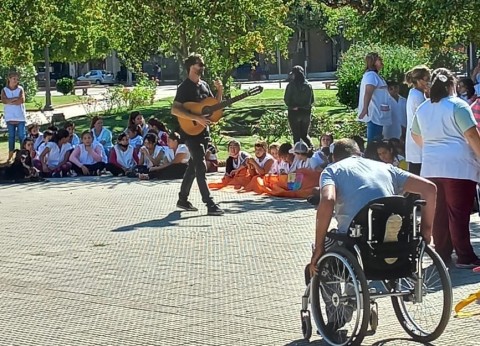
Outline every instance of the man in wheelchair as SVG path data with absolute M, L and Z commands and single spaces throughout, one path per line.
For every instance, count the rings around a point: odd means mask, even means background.
M 305 269 L 306 288 L 302 300 L 301 320 L 304 338 L 309 339 L 312 331 L 309 304 L 318 330 L 327 344 L 337 346 L 360 345 L 365 335 L 374 335 L 378 325 L 378 309 L 376 300 L 385 297 L 390 297 L 396 317 L 403 329 L 416 341 L 427 342 L 433 341 L 443 333 L 449 321 L 452 301 L 451 281 L 444 263 L 430 246 L 437 190 L 434 183 L 385 163 L 362 158 L 357 144 L 348 138 L 335 142 L 333 153 L 334 163 L 323 170 L 320 180 L 320 201 L 317 212 L 315 248 L 310 262 Z M 424 201 L 413 201 L 400 195 L 406 193 L 419 194 Z M 337 231 L 328 232 L 334 212 L 337 220 Z M 418 231 L 417 211 L 421 204 L 420 235 Z
M 333 245 L 334 241 L 328 238 L 328 231 L 334 212 L 338 223 L 337 232 L 347 233 L 354 216 L 368 203 L 376 198 L 398 195 L 405 193 L 419 194 L 427 203 L 422 209 L 421 233 L 427 244 L 431 242 L 432 227 L 435 209 L 436 195 L 436 187 L 432 182 L 388 164 L 363 158 L 356 142 L 350 139 L 341 139 L 335 142 L 333 153 L 334 164 L 327 167 L 322 173 L 320 180 L 320 202 L 318 206 L 316 220 L 316 232 L 315 247 L 305 275 L 312 277 L 316 272 L 316 264 L 328 248 Z M 387 227 L 398 228 L 396 219 L 387 220 Z

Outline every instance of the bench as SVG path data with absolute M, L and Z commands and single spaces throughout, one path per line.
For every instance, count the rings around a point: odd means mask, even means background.
M 74 87 L 72 91 L 72 95 L 75 95 L 75 90 L 80 89 L 82 90 L 82 96 L 87 96 L 88 94 L 88 88 L 92 86 L 92 83 L 89 81 L 76 81 Z
M 57 123 L 61 123 L 66 121 L 64 113 L 54 113 L 52 116 L 51 120 L 51 124 L 52 126 L 56 126 Z
M 330 90 L 332 86 L 336 87 L 337 86 L 337 82 L 335 81 L 326 81 L 328 82 L 323 82 L 325 86 L 326 89 L 329 90 Z

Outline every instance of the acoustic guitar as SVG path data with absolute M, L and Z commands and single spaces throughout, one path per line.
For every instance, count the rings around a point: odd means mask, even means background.
M 209 119 L 213 123 L 217 122 L 222 118 L 224 108 L 247 97 L 259 94 L 263 91 L 263 87 L 257 86 L 252 88 L 241 94 L 230 99 L 219 102 L 215 98 L 211 97 L 206 98 L 199 102 L 187 102 L 183 104 L 184 108 L 188 110 L 191 113 L 197 115 L 201 115 Z M 178 121 L 181 128 L 186 134 L 194 136 L 200 134 L 206 128 L 195 121 L 178 117 Z

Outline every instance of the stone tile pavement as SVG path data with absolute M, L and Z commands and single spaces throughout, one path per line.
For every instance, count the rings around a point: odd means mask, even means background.
M 299 311 L 303 289 L 303 269 L 310 257 L 310 244 L 314 236 L 315 211 L 303 201 L 271 198 L 225 191 L 212 192 L 215 198 L 227 212 L 224 217 L 208 217 L 195 185 L 190 200 L 200 208 L 199 212 L 181 212 L 174 207 L 179 189 L 179 181 L 164 182 L 142 181 L 103 177 L 52 180 L 48 183 L 21 185 L 0 185 L 0 345 L 29 346 L 66 345 L 70 346 L 101 345 L 123 346 L 166 345 L 308 345 L 301 338 Z M 394 317 L 389 300 L 382 300 L 379 327 L 376 335 L 365 339 L 364 345 L 413 345 Z M 466 319 L 452 319 L 447 332 L 432 345 L 477 345 L 479 316 Z M 456 301 L 480 288 L 480 275 L 451 268 Z M 479 218 L 475 216 L 472 224 L 475 244 L 478 251 L 480 235 Z M 320 337 L 314 336 L 309 344 L 322 345 Z

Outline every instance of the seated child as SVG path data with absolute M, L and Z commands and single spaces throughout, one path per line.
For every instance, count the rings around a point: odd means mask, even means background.
M 159 146 L 158 143 L 158 137 L 152 133 L 148 133 L 145 137 L 144 142 L 144 146 L 141 147 L 139 153 L 139 163 L 135 170 L 135 175 L 129 175 L 129 177 L 135 177 L 139 174 L 144 174 L 149 172 L 150 168 L 154 167 L 159 166 L 164 158 L 165 154 L 165 147 Z
M 168 146 L 168 131 L 166 127 L 163 123 L 158 120 L 154 118 L 150 118 L 147 122 L 150 128 L 155 130 L 157 134 L 158 138 L 158 142 L 160 146 Z
M 122 175 L 126 175 L 134 169 L 138 164 L 138 157 L 137 153 L 131 145 L 129 145 L 129 141 L 128 137 L 124 132 L 118 136 L 117 143 L 110 152 L 110 156 L 106 169 L 111 172 L 115 176 Z
M 166 149 L 163 162 L 158 166 L 153 166 L 149 168 L 148 174 L 139 174 L 139 178 L 143 180 L 154 179 L 164 180 L 175 179 L 179 179 L 183 177 L 187 169 L 190 156 L 187 146 L 184 144 L 180 144 L 181 137 L 177 132 L 171 132 L 167 140 L 168 144 L 168 148 Z
M 27 136 L 25 137 L 32 139 L 35 144 L 35 142 L 36 140 L 41 137 L 42 133 L 40 131 L 40 125 L 37 123 L 32 123 L 27 126 Z
M 295 157 L 296 156 L 289 151 L 292 149 L 292 145 L 289 143 L 285 143 L 281 145 L 280 146 L 278 151 L 279 159 L 278 170 L 278 174 L 286 174 L 290 173 L 290 168 L 293 164 Z
M 397 154 L 395 149 L 392 144 L 388 141 L 378 141 L 376 145 L 377 154 L 380 160 L 380 161 L 391 164 L 396 167 L 406 170 L 408 169 L 408 165 L 403 156 Z
M 75 124 L 71 121 L 67 121 L 64 125 L 64 129 L 68 131 L 70 135 L 69 143 L 71 144 L 73 148 L 74 148 L 80 144 L 80 140 L 78 136 L 75 132 Z
M 290 151 L 290 153 L 294 154 L 295 158 L 290 168 L 290 172 L 295 172 L 300 169 L 308 169 L 313 170 L 311 162 L 311 158 L 313 154 L 312 150 L 309 148 L 303 140 L 298 141 Z
M 52 139 L 54 134 L 52 131 L 48 130 L 44 131 L 42 136 L 42 140 L 37 146 L 37 143 L 34 144 L 35 148 L 36 154 L 35 158 L 38 158 L 41 154 L 43 151 L 47 143 Z
M 205 158 L 206 161 L 207 173 L 216 172 L 218 172 L 218 165 L 217 150 L 215 146 L 214 146 L 212 142 L 209 142 L 206 149 Z
M 72 165 L 69 161 L 69 157 L 72 149 L 69 140 L 70 134 L 65 130 L 61 128 L 46 145 L 42 152 L 39 156 L 38 160 L 34 160 L 34 166 L 45 176 L 60 177 L 69 176 Z
M 250 176 L 257 176 L 255 175 L 263 176 L 269 173 L 274 163 L 274 159 L 271 155 L 267 153 L 267 143 L 264 141 L 257 141 L 255 144 L 255 157 L 247 159 L 247 166 Z
M 129 139 L 129 145 L 133 147 L 134 149 L 138 149 L 142 147 L 143 143 L 142 129 L 140 126 L 136 125 L 130 125 L 127 129 L 126 134 L 128 135 Z
M 138 111 L 134 111 L 130 113 L 128 122 L 127 131 L 132 125 L 137 126 L 140 128 L 140 135 L 142 136 L 142 140 L 147 134 L 149 129 L 149 127 L 145 122 L 145 120 L 142 114 Z
M 105 167 L 105 163 L 103 161 L 103 156 L 104 150 L 102 145 L 93 139 L 92 133 L 88 130 L 83 132 L 81 136 L 83 142 L 75 148 L 71 154 L 69 160 L 73 165 L 72 167 L 76 174 L 86 176 L 91 175 L 95 175 L 99 176 Z
M 230 140 L 228 143 L 228 148 L 229 156 L 226 161 L 226 167 L 225 176 L 234 177 L 247 168 L 247 161 L 250 156 L 247 152 L 241 151 L 241 147 L 240 143 L 236 140 Z
M 269 154 L 273 157 L 274 161 L 274 162 L 270 171 L 273 174 L 279 174 L 278 167 L 280 161 L 278 153 L 278 150 L 280 145 L 277 143 L 272 143 L 269 147 Z
M 34 149 L 34 140 L 28 137 L 23 141 L 21 148 L 22 149 L 27 150 L 29 153 L 29 157 L 32 161 L 35 157 L 36 159 L 36 152 Z

